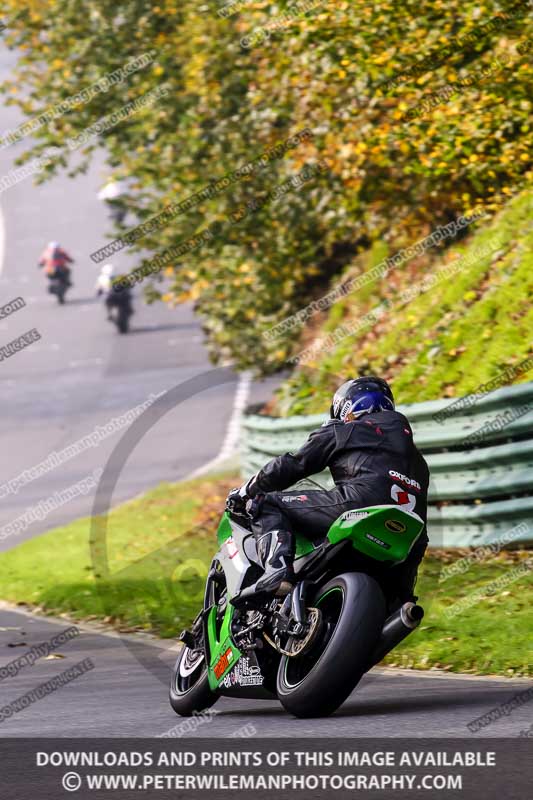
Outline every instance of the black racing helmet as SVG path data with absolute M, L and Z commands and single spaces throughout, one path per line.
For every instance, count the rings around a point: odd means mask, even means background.
M 345 422 L 353 421 L 362 415 L 379 411 L 395 409 L 394 398 L 388 383 L 383 379 L 373 376 L 365 376 L 347 381 L 338 388 L 334 395 L 330 410 L 330 417 Z

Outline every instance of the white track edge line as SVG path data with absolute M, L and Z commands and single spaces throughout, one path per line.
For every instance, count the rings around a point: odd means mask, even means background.
M 236 453 L 239 440 L 243 413 L 246 407 L 250 393 L 252 378 L 251 372 L 247 371 L 239 374 L 239 382 L 235 393 L 232 412 L 224 440 L 217 456 L 202 466 L 187 475 L 183 480 L 191 480 L 202 476 L 212 471 L 229 459 Z

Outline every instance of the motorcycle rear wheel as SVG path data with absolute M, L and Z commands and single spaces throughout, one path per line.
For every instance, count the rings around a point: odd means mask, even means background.
M 345 573 L 330 580 L 316 591 L 314 597 L 309 598 L 307 605 L 320 608 L 322 618 L 322 629 L 310 650 L 297 657 L 282 656 L 279 666 L 276 685 L 278 698 L 285 709 L 300 718 L 325 716 L 334 712 L 347 698 L 365 673 L 370 654 L 379 639 L 386 616 L 386 605 L 384 596 L 377 582 L 365 573 Z

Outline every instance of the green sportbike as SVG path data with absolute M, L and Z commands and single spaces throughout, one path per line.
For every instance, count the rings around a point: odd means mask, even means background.
M 420 516 L 391 504 L 346 511 L 335 521 L 322 541 L 314 542 L 296 535 L 295 584 L 284 584 L 276 596 L 257 596 L 252 588 L 263 572 L 254 536 L 246 521 L 224 512 L 217 533 L 219 548 L 207 576 L 203 608 L 189 629 L 181 634 L 182 648 L 171 676 L 170 703 L 175 712 L 186 717 L 212 706 L 220 696 L 260 699 L 277 698 L 286 710 L 299 718 L 330 715 L 346 700 L 364 674 L 419 625 L 424 613 L 420 605 L 410 602 L 392 607 L 386 600 L 386 578 L 389 568 L 403 563 L 425 527 Z

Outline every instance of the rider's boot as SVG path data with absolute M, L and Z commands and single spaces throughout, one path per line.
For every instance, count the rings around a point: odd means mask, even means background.
M 258 553 L 264 566 L 265 572 L 255 585 L 255 591 L 275 594 L 281 590 L 288 589 L 295 581 L 293 566 L 295 551 L 295 542 L 293 533 L 285 530 L 276 530 L 260 536 L 257 540 Z

